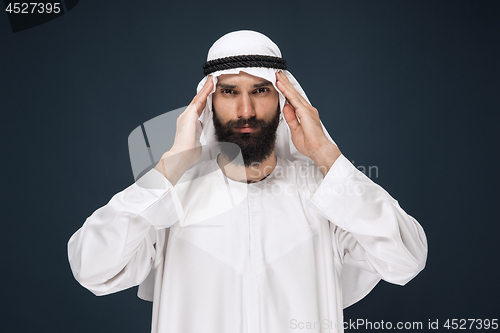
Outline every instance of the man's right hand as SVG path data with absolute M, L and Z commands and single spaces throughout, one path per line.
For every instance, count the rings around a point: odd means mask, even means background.
M 193 99 L 186 109 L 177 119 L 176 132 L 173 147 L 165 153 L 154 168 L 163 174 L 174 186 L 187 169 L 201 158 L 202 149 L 201 144 L 199 139 L 202 131 L 202 124 L 198 119 L 201 115 L 206 104 L 206 100 L 213 88 L 213 80 L 212 76 L 208 76 L 206 83 L 197 95 Z

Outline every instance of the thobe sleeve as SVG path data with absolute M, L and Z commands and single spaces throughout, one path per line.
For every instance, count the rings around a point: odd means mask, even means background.
M 103 295 L 113 293 L 142 283 L 148 275 L 163 259 L 163 248 L 166 242 L 165 229 L 175 223 L 183 213 L 181 206 L 171 183 L 157 170 L 151 169 L 135 183 L 113 196 L 106 205 L 98 209 L 87 219 L 83 225 L 70 239 L 68 243 L 68 257 L 73 274 L 77 281 L 96 295 Z
M 417 221 L 400 207 L 397 201 L 393 198 L 380 186 L 375 183 L 350 163 L 342 154 L 334 163 L 320 184 L 310 201 L 317 209 L 321 215 L 331 222 L 332 243 L 343 266 L 343 279 L 349 281 L 343 281 L 355 295 L 345 295 L 344 305 L 348 306 L 366 295 L 380 279 L 399 285 L 404 285 L 414 277 L 424 268 L 427 255 L 427 240 L 423 229 Z

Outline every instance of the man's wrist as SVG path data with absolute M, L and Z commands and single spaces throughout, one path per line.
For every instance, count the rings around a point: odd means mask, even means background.
M 320 149 L 316 150 L 311 158 L 316 165 L 325 177 L 331 167 L 334 163 L 341 155 L 339 148 L 334 144 L 329 141 L 327 144 L 322 145 Z
M 178 152 L 171 150 L 163 155 L 161 159 L 155 167 L 155 169 L 161 173 L 169 180 L 171 184 L 175 186 L 175 185 L 185 172 L 192 164 L 190 160 L 186 156 L 186 152 Z

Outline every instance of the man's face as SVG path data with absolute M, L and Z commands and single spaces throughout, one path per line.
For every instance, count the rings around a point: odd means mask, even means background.
M 276 130 L 280 121 L 279 95 L 272 83 L 266 80 L 240 71 L 240 74 L 226 74 L 218 76 L 218 82 L 213 97 L 213 109 L 214 115 L 213 119 L 216 137 L 219 142 L 230 142 L 236 144 L 241 150 L 245 166 L 249 166 L 253 163 L 260 163 L 270 156 L 274 149 L 276 137 Z M 234 160 L 239 151 L 228 146 L 233 145 L 222 145 L 221 150 L 230 160 Z

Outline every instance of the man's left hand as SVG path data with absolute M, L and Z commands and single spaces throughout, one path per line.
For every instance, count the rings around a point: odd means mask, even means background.
M 325 175 L 341 153 L 337 146 L 328 139 L 323 130 L 320 120 L 318 110 L 308 103 L 304 98 L 293 86 L 284 73 L 280 72 L 276 72 L 277 83 L 277 87 L 284 95 L 290 104 L 286 104 L 283 108 L 283 112 L 285 119 L 291 130 L 292 142 L 300 153 L 312 159 L 319 168 L 321 172 Z

